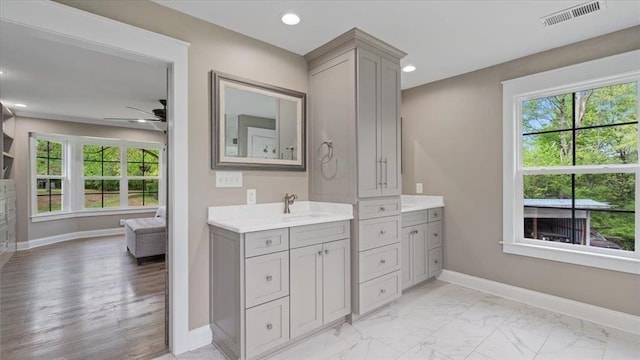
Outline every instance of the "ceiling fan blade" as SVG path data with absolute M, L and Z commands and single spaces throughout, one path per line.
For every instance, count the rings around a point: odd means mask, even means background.
M 153 119 L 147 118 L 143 119 L 139 118 L 104 118 L 104 120 L 113 121 L 121 121 L 138 122 L 142 123 L 147 122 L 162 122 L 162 119 L 154 118 Z M 143 120 L 145 121 L 140 121 Z
M 147 111 L 130 106 L 126 106 L 126 108 L 127 108 L 141 112 L 154 117 L 155 118 L 159 118 L 159 117 L 152 113 Z

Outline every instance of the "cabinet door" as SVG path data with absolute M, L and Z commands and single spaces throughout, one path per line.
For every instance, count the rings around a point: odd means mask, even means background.
M 381 135 L 382 179 L 382 195 L 386 196 L 401 195 L 401 173 L 400 169 L 401 161 L 400 138 L 401 140 L 400 127 L 400 68 L 399 63 L 390 61 L 386 59 L 382 59 L 381 64 L 381 85 L 380 89 L 381 129 L 380 131 Z
M 411 263 L 411 239 L 412 235 L 413 227 L 402 228 L 401 241 L 401 274 L 402 288 L 405 289 L 413 284 L 412 281 L 412 276 L 411 272 L 412 268 Z
M 297 337 L 322 325 L 322 274 L 323 244 L 305 247 L 290 250 L 290 326 L 291 338 Z
M 428 250 L 427 241 L 426 224 L 413 226 L 412 249 L 412 260 L 413 282 L 416 283 L 426 280 L 429 276 L 428 265 Z
M 350 240 L 347 239 L 324 244 L 322 285 L 323 291 L 323 322 L 326 324 L 343 317 L 351 312 L 351 300 L 350 293 L 351 289 L 350 278 Z
M 382 158 L 380 146 L 380 104 L 379 100 L 380 88 L 380 75 L 381 57 L 359 48 L 356 53 L 358 58 L 357 77 L 357 131 L 358 175 L 358 196 L 361 198 L 381 196 L 382 179 L 383 177 L 381 164 Z

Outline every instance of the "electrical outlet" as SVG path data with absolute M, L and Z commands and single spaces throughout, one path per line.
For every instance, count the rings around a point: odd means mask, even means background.
M 247 189 L 247 204 L 250 205 L 256 204 L 256 189 Z
M 224 171 L 216 171 L 216 188 L 242 188 L 242 172 Z
M 421 183 L 416 183 L 416 193 L 418 194 L 422 194 L 423 192 L 423 184 Z
M 120 219 L 119 222 L 120 226 L 124 226 L 125 222 L 126 219 Z

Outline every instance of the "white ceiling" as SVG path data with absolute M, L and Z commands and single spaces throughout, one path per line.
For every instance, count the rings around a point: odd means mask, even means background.
M 102 49 L 90 44 L 10 23 L 0 20 L 0 69 L 3 73 L 0 77 L 0 101 L 19 115 L 110 125 L 141 128 L 153 128 L 164 124 L 141 124 L 124 121 L 104 121 L 105 117 L 150 118 L 143 113 L 125 108 L 131 106 L 148 111 L 162 107 L 158 100 L 167 98 L 166 64 L 128 54 L 115 54 L 112 50 Z M 27 108 L 16 108 L 14 103 L 25 103 Z
M 408 53 L 402 61 L 402 65 L 413 64 L 418 68 L 415 72 L 402 74 L 402 85 L 404 89 L 479 69 L 528 55 L 640 24 L 640 1 L 609 0 L 604 10 L 547 28 L 540 22 L 539 18 L 586 1 L 535 1 L 531 0 L 479 1 L 276 1 L 243 1 L 153 0 L 163 5 L 299 54 L 303 55 L 355 26 Z M 281 24 L 280 15 L 290 11 L 301 16 L 301 23 L 295 26 Z

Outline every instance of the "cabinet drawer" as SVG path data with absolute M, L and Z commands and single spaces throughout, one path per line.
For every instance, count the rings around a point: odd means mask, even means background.
M 358 204 L 358 219 L 367 219 L 376 218 L 395 215 L 399 215 L 401 210 L 401 205 L 399 196 L 391 198 L 370 200 L 360 200 Z
M 434 221 L 438 221 L 442 219 L 444 209 L 442 208 L 436 208 L 432 209 L 429 209 L 428 212 L 428 221 L 430 222 Z
M 245 307 L 249 308 L 281 297 L 289 295 L 289 251 L 245 259 Z
M 289 246 L 289 232 L 287 228 L 282 229 L 266 230 L 265 231 L 251 232 L 245 234 L 245 257 L 250 257 L 288 250 Z
M 428 267 L 429 273 L 429 277 L 433 277 L 439 275 L 442 270 L 442 247 L 440 247 L 429 250 L 429 263 Z
M 286 297 L 246 310 L 246 358 L 250 358 L 265 352 L 289 340 L 289 297 Z
M 435 222 L 431 222 L 427 224 L 427 230 L 428 248 L 430 249 L 442 246 L 442 221 L 437 221 Z
M 387 303 L 392 301 L 401 295 L 401 279 L 400 272 L 396 270 L 396 272 L 374 279 L 364 283 L 360 284 L 359 314 L 363 314 Z
M 359 251 L 362 251 L 399 242 L 400 238 L 400 216 L 392 216 L 390 217 L 380 218 L 365 220 L 359 222 Z
M 414 225 L 423 224 L 427 222 L 427 210 L 421 210 L 419 211 L 414 211 L 401 214 L 402 224 L 401 222 L 402 227 L 412 226 Z
M 349 219 L 344 221 L 341 221 L 293 227 L 290 228 L 290 248 L 296 248 L 332 241 L 346 239 L 350 238 L 350 223 Z
M 364 282 L 389 273 L 396 271 L 400 269 L 400 258 L 401 254 L 400 249 L 400 243 L 365 251 L 359 253 L 359 279 L 360 283 Z

